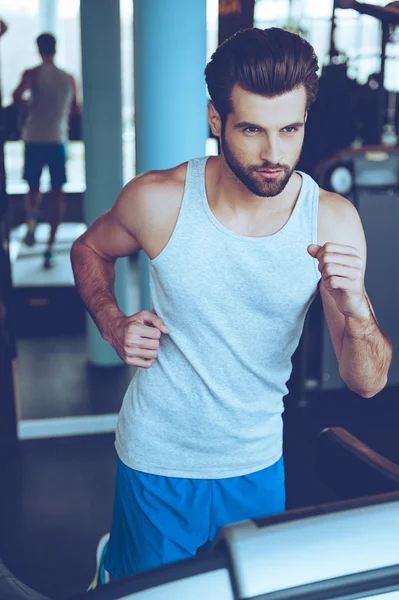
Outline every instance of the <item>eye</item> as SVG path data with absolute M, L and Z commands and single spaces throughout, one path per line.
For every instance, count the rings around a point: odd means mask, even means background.
M 286 133 L 291 134 L 299 130 L 297 129 L 299 128 L 289 126 L 283 129 L 285 130 L 282 130 Z
M 246 127 L 243 131 L 246 133 L 253 134 L 258 132 L 260 130 L 256 127 L 255 126 L 251 127 Z

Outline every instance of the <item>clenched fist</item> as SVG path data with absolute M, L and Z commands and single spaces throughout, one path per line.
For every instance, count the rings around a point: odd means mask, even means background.
M 157 357 L 157 352 L 159 345 L 159 340 L 162 334 L 168 334 L 169 330 L 164 323 L 162 319 L 155 314 L 147 310 L 143 310 L 129 317 L 122 316 L 113 323 L 112 332 L 105 338 L 113 347 L 121 358 L 127 365 L 145 368 L 151 367 Z
M 364 275 L 364 263 L 358 250 L 351 246 L 343 245 L 329 242 L 321 246 L 312 244 L 308 246 L 308 253 L 314 258 L 318 260 L 318 268 L 322 277 L 322 283 L 335 301 L 338 309 L 343 315 L 358 318 L 368 311 L 365 298 Z

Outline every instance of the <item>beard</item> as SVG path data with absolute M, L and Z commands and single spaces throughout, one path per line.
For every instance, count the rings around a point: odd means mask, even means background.
M 268 161 L 258 166 L 246 166 L 242 164 L 227 143 L 224 133 L 222 133 L 221 140 L 221 148 L 225 161 L 238 180 L 252 193 L 257 196 L 264 197 L 273 197 L 278 195 L 284 190 L 290 179 L 295 168 L 299 161 L 301 149 L 293 167 L 286 165 L 278 164 L 274 164 Z M 268 179 L 256 174 L 257 171 L 272 170 L 278 169 L 283 172 L 276 178 L 272 178 Z

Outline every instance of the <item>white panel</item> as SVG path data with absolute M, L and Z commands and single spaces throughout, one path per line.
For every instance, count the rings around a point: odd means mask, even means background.
M 249 597 L 323 580 L 398 564 L 399 560 L 399 502 L 393 502 L 375 506 L 363 507 L 326 515 L 315 516 L 295 521 L 273 525 L 259 529 L 253 522 L 247 521 L 225 527 L 226 536 L 230 544 L 241 597 Z
M 220 569 L 220 570 L 208 572 L 158 586 L 123 597 L 119 600 L 234 600 L 228 569 Z
M 77 417 L 68 417 L 48 419 L 43 419 L 23 420 L 18 423 L 18 439 L 36 439 L 93 434 L 114 432 L 116 428 L 118 414 L 108 414 L 106 415 L 83 416 Z

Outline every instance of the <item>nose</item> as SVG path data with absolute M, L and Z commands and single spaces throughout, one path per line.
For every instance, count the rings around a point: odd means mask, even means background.
M 279 140 L 277 135 L 269 135 L 266 140 L 261 152 L 261 160 L 265 162 L 269 162 L 273 164 L 278 164 L 281 159 L 281 154 Z

